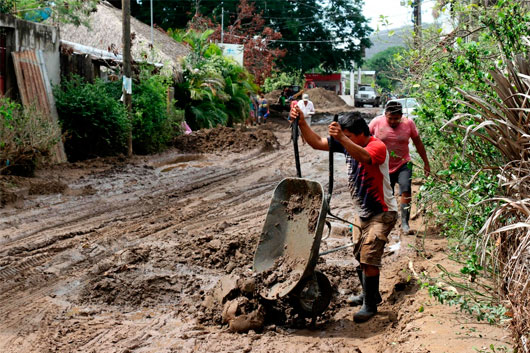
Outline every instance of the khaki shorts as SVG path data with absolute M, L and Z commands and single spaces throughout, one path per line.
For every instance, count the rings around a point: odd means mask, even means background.
M 385 245 L 388 241 L 388 235 L 393 228 L 397 220 L 397 212 L 393 211 L 387 211 L 374 216 L 365 221 L 360 220 L 361 235 L 359 240 L 354 247 L 354 253 L 355 257 L 361 264 L 365 264 L 380 267 Z

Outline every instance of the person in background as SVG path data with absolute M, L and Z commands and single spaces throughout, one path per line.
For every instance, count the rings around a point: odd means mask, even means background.
M 404 234 L 411 234 L 409 223 L 410 214 L 412 169 L 412 165 L 409 148 L 409 142 L 411 138 L 417 151 L 424 163 L 424 170 L 425 176 L 429 176 L 430 172 L 430 166 L 425 149 L 414 121 L 402 115 L 402 105 L 396 101 L 391 101 L 386 105 L 384 114 L 373 119 L 369 125 L 371 134 L 384 142 L 390 155 L 389 171 L 392 190 L 394 190 L 395 184 L 398 183 L 400 195 L 401 227 Z
M 311 126 L 311 118 L 315 111 L 314 107 L 313 102 L 309 100 L 309 95 L 305 93 L 302 96 L 302 100 L 298 101 L 297 106 L 300 108 L 304 115 L 306 123 L 310 126 Z
M 258 108 L 257 102 L 256 101 L 253 95 L 249 92 L 248 94 L 249 100 L 249 116 L 246 122 L 246 125 L 250 126 L 255 125 Z
M 258 124 L 265 123 L 268 116 L 269 116 L 269 112 L 268 103 L 263 94 L 260 94 L 259 102 L 258 115 Z
M 282 111 L 285 110 L 289 110 L 289 107 L 287 103 L 288 95 L 288 90 L 286 87 L 281 93 L 279 98 L 278 100 L 278 104 L 280 104 Z
M 310 126 L 311 126 L 311 118 L 315 111 L 313 103 L 309 99 L 309 95 L 304 93 L 302 96 L 302 100 L 298 101 L 297 105 L 303 113 L 305 118 L 305 122 Z M 305 138 L 303 134 L 301 134 L 303 144 L 305 144 L 306 143 Z

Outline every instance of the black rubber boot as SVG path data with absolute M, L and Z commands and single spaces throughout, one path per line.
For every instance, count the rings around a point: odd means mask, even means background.
M 354 321 L 357 323 L 362 323 L 367 321 L 374 316 L 377 312 L 377 297 L 380 297 L 379 292 L 379 275 L 371 277 L 364 276 L 365 297 L 360 311 L 354 314 Z
M 358 276 L 362 287 L 362 291 L 360 294 L 356 295 L 352 295 L 346 299 L 346 301 L 349 305 L 354 306 L 358 306 L 363 304 L 365 295 L 364 273 L 363 272 L 360 268 L 356 270 Z M 376 304 L 380 304 L 382 302 L 382 298 L 380 295 L 379 290 L 377 290 L 376 295 Z
M 364 300 L 365 295 L 364 284 L 364 276 L 363 271 L 361 268 L 357 268 L 356 272 L 359 278 L 362 289 L 361 293 L 357 295 L 352 295 L 346 299 L 346 301 L 349 305 L 354 306 L 362 305 Z
M 406 235 L 410 234 L 411 232 L 409 225 L 410 211 L 410 204 L 403 204 L 402 202 L 401 207 L 401 225 L 403 233 Z

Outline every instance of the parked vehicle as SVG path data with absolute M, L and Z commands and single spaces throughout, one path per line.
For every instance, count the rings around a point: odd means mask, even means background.
M 416 116 L 415 111 L 418 106 L 419 108 L 419 104 L 415 98 L 401 98 L 399 99 L 395 99 L 389 100 L 386 104 L 393 101 L 398 101 L 396 102 L 402 103 L 401 104 L 403 108 L 403 115 L 410 118 L 414 118 Z
M 365 104 L 369 104 L 375 107 L 379 106 L 381 97 L 376 91 L 374 87 L 365 85 L 366 86 L 359 86 L 359 87 L 355 95 L 355 107 L 361 107 L 365 105 Z

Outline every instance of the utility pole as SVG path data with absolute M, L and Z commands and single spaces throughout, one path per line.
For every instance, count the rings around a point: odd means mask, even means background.
M 151 47 L 153 47 L 154 41 L 153 24 L 153 0 L 150 0 L 150 11 L 151 29 Z
M 151 61 L 154 62 L 154 32 L 153 25 L 154 27 L 153 14 L 153 0 L 150 0 L 150 14 L 151 26 L 150 30 L 151 40 L 151 46 L 150 50 L 151 54 Z
M 221 43 L 224 43 L 224 1 L 222 1 L 222 8 L 221 29 Z
M 421 25 L 422 27 L 421 12 L 421 0 L 414 0 L 413 3 L 413 13 L 414 21 L 413 19 L 414 27 L 414 40 L 415 48 L 419 48 L 421 41 L 422 34 L 422 30 Z
M 131 119 L 132 103 L 132 92 L 131 47 L 130 18 L 130 0 L 122 0 L 122 17 L 123 27 L 122 25 L 123 47 L 122 53 L 123 59 L 123 86 L 122 90 L 123 94 L 123 101 L 128 113 L 129 122 L 131 122 L 128 139 L 128 156 L 131 157 L 133 152 L 132 147 L 132 123 Z

